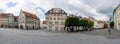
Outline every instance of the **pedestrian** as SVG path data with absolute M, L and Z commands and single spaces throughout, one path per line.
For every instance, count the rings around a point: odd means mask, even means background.
M 109 29 L 108 28 L 108 33 L 111 34 L 111 30 Z

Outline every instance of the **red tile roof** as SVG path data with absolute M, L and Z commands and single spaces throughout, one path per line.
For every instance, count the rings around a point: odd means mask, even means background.
M 15 19 L 18 19 L 19 16 L 14 16 Z
M 0 13 L 0 18 L 8 18 L 8 16 L 12 13 Z
M 47 21 L 43 21 L 43 24 L 47 24 Z
M 99 23 L 106 23 L 103 21 L 96 21 Z
M 26 16 L 36 19 L 40 20 L 39 19 L 36 15 L 35 15 L 31 13 L 24 11 L 22 11 L 25 15 Z

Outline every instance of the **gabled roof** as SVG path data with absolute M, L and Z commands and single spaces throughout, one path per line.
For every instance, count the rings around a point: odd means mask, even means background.
M 59 8 L 54 8 L 50 9 L 50 10 L 45 13 L 47 14 L 67 14 L 63 9 Z M 55 12 L 58 11 L 60 12 Z
M 10 14 L 14 15 L 11 13 L 0 13 L 0 17 L 3 18 L 8 18 Z
M 15 19 L 18 19 L 19 16 L 14 16 Z
M 99 21 L 98 19 L 97 23 L 101 24 L 99 23 L 106 23 L 103 21 Z
M 31 13 L 24 11 L 22 11 L 25 15 L 26 16 L 36 19 L 40 20 L 39 19 L 36 15 L 35 15 Z

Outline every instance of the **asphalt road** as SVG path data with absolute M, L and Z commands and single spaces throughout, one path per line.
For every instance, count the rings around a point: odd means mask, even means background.
M 76 32 L 72 33 L 64 32 L 50 32 L 42 30 L 26 30 L 16 29 L 12 29 L 0 28 L 0 44 L 120 44 L 120 32 L 118 31 L 112 31 L 112 34 L 108 34 L 107 30 L 102 29 L 93 31 L 85 32 Z

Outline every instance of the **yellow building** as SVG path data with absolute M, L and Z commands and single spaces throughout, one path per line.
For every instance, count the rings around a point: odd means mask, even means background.
M 120 3 L 115 9 L 113 13 L 114 17 L 114 29 L 120 30 Z

